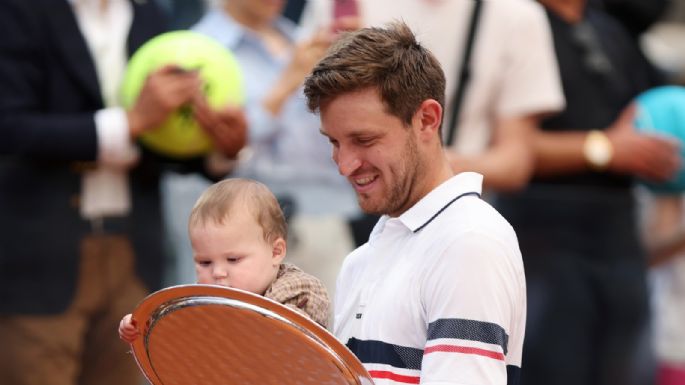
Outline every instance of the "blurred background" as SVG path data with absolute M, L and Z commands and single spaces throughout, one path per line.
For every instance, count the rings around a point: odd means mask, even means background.
M 261 180 L 275 192 L 287 216 L 290 230 L 287 259 L 322 280 L 332 295 L 335 291 L 335 278 L 345 255 L 365 242 L 376 218 L 363 215 L 357 207 L 354 193 L 338 174 L 329 154 L 327 141 L 318 135 L 318 118 L 306 111 L 300 85 L 313 63 L 294 69 L 293 58 L 307 49 L 304 44 L 323 23 L 318 12 L 330 12 L 331 1 L 286 1 L 275 15 L 265 17 L 283 33 L 281 50 L 270 50 L 272 41 L 245 34 L 252 48 L 244 48 L 239 37 L 222 39 L 223 31 L 210 24 L 212 12 L 223 13 L 225 2 L 235 1 L 246 8 L 253 6 L 258 14 L 261 0 L 192 0 L 156 0 L 169 20 L 170 29 L 193 29 L 214 37 L 228 49 L 235 50 L 245 73 L 247 87 L 248 145 L 227 166 L 225 176 L 243 176 Z M 600 349 L 603 331 L 596 324 L 612 329 L 622 329 L 622 321 L 639 323 L 639 331 L 631 335 L 631 359 L 617 363 L 613 370 L 631 378 L 630 382 L 607 379 L 590 370 L 586 381 L 574 384 L 628 384 L 685 385 L 685 210 L 683 206 L 685 188 L 663 194 L 640 182 L 640 175 L 631 174 L 628 181 L 613 179 L 583 163 L 582 170 L 565 179 L 539 174 L 534 165 L 516 189 L 489 186 L 487 197 L 510 220 L 518 233 L 517 218 L 531 214 L 525 209 L 539 187 L 567 188 L 583 185 L 570 204 L 583 204 L 577 216 L 586 210 L 596 213 L 603 211 L 584 205 L 597 196 L 589 191 L 582 203 L 576 199 L 589 185 L 601 187 L 602 197 L 592 204 L 607 206 L 614 187 L 621 187 L 620 197 L 630 196 L 629 210 L 635 210 L 635 238 L 644 259 L 637 262 L 636 282 L 645 282 L 646 305 L 627 303 L 634 312 L 624 318 L 603 318 L 602 308 L 612 308 L 614 299 L 601 297 L 599 285 L 587 284 L 591 293 L 581 299 L 598 303 L 594 320 L 586 324 L 581 317 L 567 319 L 580 333 L 589 336 L 590 349 L 603 360 L 616 352 Z M 612 26 L 611 34 L 595 31 L 611 62 L 613 52 L 626 44 L 633 44 L 649 62 L 658 79 L 653 85 L 685 86 L 685 0 L 588 0 L 587 4 L 579 0 L 587 9 L 581 19 L 591 25 Z M 195 282 L 195 273 L 191 247 L 187 234 L 187 220 L 195 200 L 214 180 L 202 172 L 186 172 L 173 167 L 160 173 L 159 184 L 164 254 L 161 266 L 161 287 Z M 625 235 L 585 236 L 589 228 L 569 210 L 557 210 L 553 220 L 569 232 L 594 245 L 601 243 L 608 250 L 620 249 L 627 242 Z M 281 75 L 288 71 L 299 72 L 296 82 L 274 114 L 263 105 L 264 97 L 282 80 Z M 564 371 L 556 362 L 528 362 L 524 351 L 524 385 L 536 383 L 525 376 L 527 365 L 538 379 L 549 385 L 572 383 L 551 380 Z M 523 263 L 530 250 L 532 255 L 539 243 L 525 233 L 537 228 L 521 223 Z M 9 333 L 16 317 L 26 314 L 9 310 L 0 313 L 0 328 Z M 6 366 L 0 366 L 0 384 L 26 384 L 39 382 L 18 382 Z M 559 132 L 552 119 L 545 115 L 535 125 L 544 132 Z M 551 10 L 564 9 L 564 1 L 549 0 L 538 3 L 546 7 L 550 20 L 555 20 Z M 533 279 L 529 288 L 530 307 L 535 308 L 535 289 L 546 294 L 555 290 L 536 285 Z M 0 153 L 0 165 L 21 156 L 20 151 L 4 150 Z M 13 281 L 32 280 L 32 270 L 15 270 Z M 438 7 L 453 0 L 406 0 Z M 611 120 L 596 129 L 609 128 L 624 106 L 611 111 Z M 622 217 L 603 218 L 602 226 L 614 226 L 614 221 L 624 221 Z M 9 269 L 11 255 L 0 255 L 3 269 Z M 562 81 L 573 78 L 560 62 Z M 566 92 L 566 108 L 570 108 L 577 102 Z M 441 39 L 444 45 L 462 44 L 462 40 Z M 505 68 L 496 68 L 488 75 L 497 76 L 507 72 Z M 366 15 L 371 21 L 384 20 L 386 15 Z M 621 270 L 622 260 L 612 261 L 611 269 Z M 548 355 L 565 348 L 547 345 Z M 3 113 L 12 113 L 9 102 L 3 101 Z M 468 91 L 464 97 L 466 115 L 470 110 Z M 0 340 L 1 349 L 10 354 L 9 345 Z M 456 77 L 453 71 L 448 74 L 448 88 Z M 7 205 L 15 204 L 8 195 L 1 195 Z M 549 206 L 568 204 L 556 194 L 558 200 Z M 619 291 L 616 297 L 629 297 L 632 292 Z M 559 35 L 550 35 L 550 42 L 559 44 Z M 677 130 L 685 133 L 685 121 L 680 121 Z M 0 188 L 9 189 L 10 179 L 5 179 Z M 532 345 L 535 340 L 535 330 L 528 330 Z M 505 163 L 518 164 L 519 158 L 511 157 Z M 465 156 L 459 164 L 464 165 L 473 160 Z M 527 55 L 525 46 L 519 46 L 520 55 Z M 563 295 L 574 296 L 569 285 Z M 626 91 L 632 100 L 639 92 Z M 9 253 L 10 247 L 2 247 L 0 253 Z M 22 184 L 23 180 L 12 179 L 11 184 Z M 116 337 L 116 326 L 107 332 Z M 100 369 L 103 378 L 109 375 L 106 369 Z M 533 314 L 528 316 L 532 326 L 535 318 Z M 620 42 L 611 39 L 620 35 Z M 570 128 L 591 130 L 580 126 Z M 556 65 L 551 74 L 557 75 Z M 554 247 L 563 249 L 563 243 Z

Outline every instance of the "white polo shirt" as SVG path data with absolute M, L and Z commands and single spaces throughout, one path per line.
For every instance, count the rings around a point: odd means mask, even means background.
M 526 302 L 524 269 L 516 235 L 506 220 L 486 202 L 480 199 L 482 175 L 468 172 L 453 177 L 436 188 L 396 219 L 384 215 L 376 225 L 368 242 L 350 254 L 343 264 L 336 289 L 334 334 L 357 355 L 374 379 L 375 384 L 514 384 L 518 378 L 525 326 Z

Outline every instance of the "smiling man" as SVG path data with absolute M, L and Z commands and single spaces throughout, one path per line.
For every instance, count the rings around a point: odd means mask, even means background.
M 317 65 L 304 84 L 309 109 L 320 112 L 322 134 L 328 137 L 333 147 L 333 160 L 356 191 L 360 207 L 367 213 L 382 215 L 367 242 L 346 258 L 338 280 L 335 302 L 334 333 L 359 357 L 377 384 L 514 384 L 518 382 L 525 325 L 526 298 L 523 265 L 515 233 L 509 224 L 490 206 L 480 199 L 482 176 L 473 172 L 454 175 L 443 151 L 440 133 L 444 103 L 445 81 L 443 72 L 434 56 L 417 42 L 409 28 L 404 23 L 394 23 L 385 28 L 367 28 L 344 36 Z

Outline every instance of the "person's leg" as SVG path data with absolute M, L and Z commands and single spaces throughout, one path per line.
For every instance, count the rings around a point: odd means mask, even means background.
M 135 385 L 142 384 L 143 378 L 130 351 L 130 346 L 118 338 L 118 325 L 124 315 L 133 311 L 138 303 L 146 296 L 147 290 L 135 274 L 133 250 L 128 240 L 120 236 L 103 236 L 90 245 L 92 260 L 96 261 L 102 272 L 100 276 L 105 291 L 97 310 L 89 314 L 89 328 L 84 342 L 83 359 L 83 367 L 79 381 L 79 385 Z
M 76 385 L 82 369 L 81 361 L 84 351 L 83 342 L 87 333 L 91 314 L 95 312 L 104 293 L 102 275 L 103 269 L 93 257 L 94 248 L 92 243 L 84 239 L 81 250 L 81 260 L 79 270 L 79 280 L 72 304 L 64 313 L 45 316 L 20 316 L 0 317 L 0 340 L 2 344 L 0 351 L 0 383 L 18 385 Z
M 593 378 L 597 354 L 594 345 L 596 336 L 597 314 L 595 297 L 582 263 L 575 256 L 558 253 L 551 253 L 545 257 L 551 260 L 544 270 L 533 271 L 527 267 L 528 314 L 521 372 L 523 385 L 594 385 Z
M 582 213 L 582 205 L 571 199 L 565 199 L 564 191 L 543 186 L 520 195 L 502 195 L 498 197 L 497 204 L 500 211 L 516 231 L 524 263 L 527 289 L 527 318 L 521 370 L 521 385 L 595 385 L 593 379 L 596 373 L 597 352 L 595 348 L 598 319 L 598 306 L 587 263 L 586 251 L 592 249 L 592 234 L 582 230 L 586 219 L 575 214 Z
M 600 354 L 599 373 L 601 385 L 619 384 L 628 385 L 649 385 L 654 383 L 655 371 L 655 365 L 650 333 L 647 289 L 644 262 L 626 261 L 617 261 L 604 266 L 604 271 L 600 272 L 602 305 L 603 313 L 603 326 L 602 330 L 603 344 L 598 347 Z
M 69 311 L 63 314 L 54 316 L 20 316 L 0 317 L 0 340 L 2 344 L 0 351 L 0 383 L 16 385 L 75 385 L 80 369 L 80 361 L 82 349 L 81 340 L 86 321 L 75 312 Z

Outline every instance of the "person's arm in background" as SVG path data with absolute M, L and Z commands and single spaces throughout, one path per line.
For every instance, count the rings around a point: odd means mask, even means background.
M 151 73 L 146 80 L 135 103 L 126 113 L 131 139 L 135 140 L 139 135 L 160 126 L 169 116 L 174 111 L 184 104 L 193 103 L 194 115 L 200 125 L 213 140 L 215 148 L 214 154 L 219 154 L 223 157 L 229 159 L 235 158 L 240 149 L 245 145 L 247 126 L 244 115 L 241 109 L 228 106 L 220 109 L 215 109 L 210 107 L 201 92 L 201 80 L 195 72 L 179 71 L 177 66 L 167 65 Z M 202 172 L 211 177 L 221 177 L 231 170 L 227 168 L 211 167 L 209 161 L 205 161 Z M 213 159 L 211 154 L 207 159 Z
M 202 97 L 196 97 L 193 104 L 194 110 L 194 116 L 200 125 L 213 140 L 216 151 L 215 152 L 229 159 L 235 159 L 240 150 L 244 147 L 247 141 L 247 122 L 244 110 L 240 107 L 236 106 L 225 106 L 219 109 L 214 109 L 208 105 L 206 98 Z
M 335 39 L 337 30 L 353 30 L 359 28 L 359 22 L 357 18 L 346 17 L 335 21 L 330 28 L 325 27 L 320 29 L 310 37 L 298 43 L 295 47 L 294 53 L 290 62 L 273 86 L 270 91 L 264 98 L 261 106 L 273 116 L 278 116 L 287 100 L 298 90 L 304 81 L 305 77 L 309 74 L 316 63 L 321 59 Z
M 116 153 L 128 151 L 126 144 L 130 144 L 139 135 L 164 120 L 174 109 L 190 100 L 199 83 L 191 74 L 179 74 L 170 67 L 163 68 L 149 76 L 134 107 L 129 112 L 117 107 L 74 113 L 44 113 L 45 85 L 49 80 L 43 68 L 43 53 L 50 50 L 42 45 L 40 26 L 32 24 L 31 10 L 19 2 L 3 2 L 1 32 L 5 31 L 0 47 L 3 54 L 0 63 L 0 129 L 5 137 L 0 148 L 0 153 L 41 159 L 84 161 L 118 162 L 127 155 Z M 102 133 L 110 134 L 114 130 L 114 141 L 104 137 Z M 115 124 L 109 121 L 112 116 L 118 117 Z M 103 127 L 112 124 L 117 127 Z
M 536 173 L 543 176 L 564 174 L 598 168 L 590 163 L 587 156 L 588 146 L 593 146 L 588 141 L 596 140 L 607 154 L 605 170 L 622 174 L 627 174 L 654 181 L 662 181 L 667 179 L 675 173 L 679 166 L 678 144 L 672 140 L 654 135 L 638 133 L 633 124 L 635 112 L 635 105 L 629 105 L 620 115 L 611 126 L 602 132 L 572 131 L 560 133 L 537 131 L 534 136 L 534 147 L 536 155 Z
M 534 167 L 534 153 L 531 145 L 534 131 L 538 128 L 539 119 L 535 117 L 505 118 L 495 123 L 492 141 L 487 150 L 480 154 L 468 156 L 461 156 L 450 150 L 445 150 L 453 170 L 457 172 L 466 171 L 475 171 L 484 175 L 484 187 L 498 191 L 513 191 L 523 188 L 532 176 Z
M 269 92 L 263 99 L 261 106 L 273 116 L 278 116 L 287 101 L 299 88 L 313 67 L 323 55 L 333 41 L 333 35 L 325 30 L 321 30 L 312 37 L 299 43 L 295 47 L 292 59 L 288 65 L 284 70 Z
M 167 65 L 151 73 L 147 78 L 134 105 L 126 112 L 130 135 L 132 139 L 136 139 L 143 133 L 159 126 L 165 121 L 172 112 L 184 104 L 190 102 L 201 86 L 199 77 L 194 72 L 179 72 L 176 66 Z
M 549 25 L 543 9 L 534 2 L 524 7 L 516 3 L 516 9 L 511 11 L 512 16 L 511 29 L 501 35 L 511 40 L 507 42 L 508 50 L 504 59 L 507 64 L 503 69 L 502 81 L 499 87 L 498 97 L 492 109 L 496 117 L 492 123 L 492 137 L 489 146 L 483 153 L 475 155 L 463 155 L 447 150 L 454 172 L 470 170 L 483 174 L 485 187 L 500 191 L 512 191 L 525 187 L 532 175 L 534 168 L 533 135 L 538 129 L 541 118 L 545 115 L 561 110 L 565 104 Z M 525 46 L 526 50 L 520 49 Z

